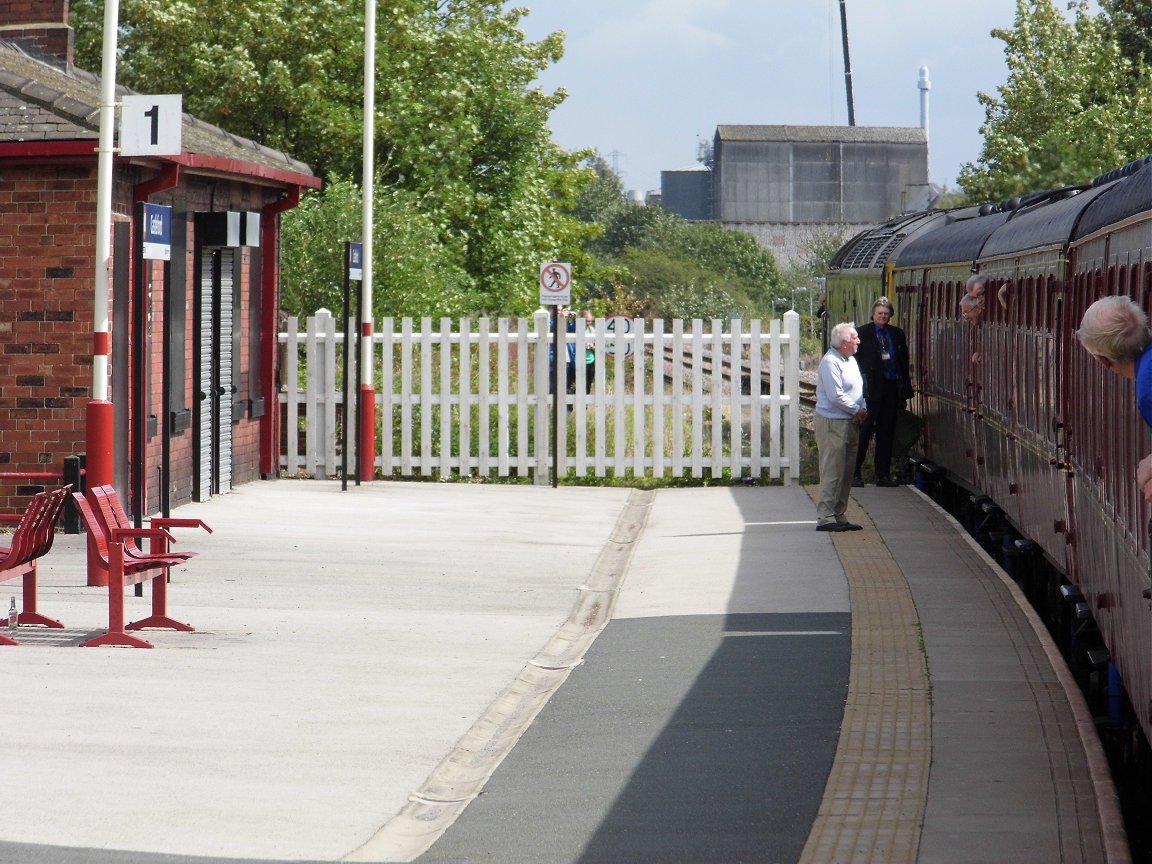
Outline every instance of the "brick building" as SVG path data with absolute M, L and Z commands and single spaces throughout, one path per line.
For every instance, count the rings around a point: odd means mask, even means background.
M 146 514 L 229 490 L 233 485 L 276 475 L 280 436 L 277 397 L 276 341 L 279 300 L 279 215 L 297 204 L 301 190 L 321 185 L 309 167 L 287 156 L 183 115 L 181 153 L 172 156 L 116 157 L 113 172 L 113 225 L 109 307 L 111 346 L 107 347 L 113 422 L 114 482 L 136 511 Z M 100 343 L 94 319 L 100 81 L 73 66 L 74 35 L 67 21 L 68 0 L 24 0 L 0 5 L 0 473 L 61 472 L 65 457 L 86 452 L 86 409 L 93 396 L 94 343 Z M 171 260 L 139 259 L 143 201 L 171 206 Z M 37 484 L 10 480 L 0 483 L 0 510 L 17 511 Z

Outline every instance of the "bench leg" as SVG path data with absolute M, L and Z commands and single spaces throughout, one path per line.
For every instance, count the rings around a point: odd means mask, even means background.
M 20 645 L 18 641 L 4 635 L 0 635 L 0 646 L 15 646 Z
M 184 632 L 194 632 L 194 628 L 187 624 L 176 620 L 168 616 L 166 608 L 168 581 L 168 568 L 164 567 L 160 574 L 152 579 L 152 615 L 148 617 L 127 625 L 126 630 L 136 630 L 146 628 L 157 628 L 172 629 Z
M 36 564 L 34 559 L 30 565 L 30 571 L 23 576 L 23 608 L 18 617 L 18 625 L 40 625 L 51 628 L 64 628 L 63 623 L 59 621 L 40 614 L 37 609 L 37 593 L 38 589 Z
M 125 587 L 124 572 L 123 547 L 122 543 L 109 543 L 108 589 L 109 593 L 109 628 L 105 634 L 82 643 L 81 647 L 121 646 L 126 647 L 153 648 L 152 643 L 126 633 L 124 625 L 124 591 Z

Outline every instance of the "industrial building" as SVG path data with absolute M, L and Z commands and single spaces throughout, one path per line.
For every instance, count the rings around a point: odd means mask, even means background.
M 928 149 L 926 129 L 914 127 L 723 125 L 716 128 L 711 165 L 690 170 L 661 172 L 663 206 L 692 220 L 711 219 L 729 228 L 751 234 L 785 266 L 801 260 L 814 233 L 831 230 L 846 236 L 905 212 L 929 208 L 939 193 L 928 181 Z

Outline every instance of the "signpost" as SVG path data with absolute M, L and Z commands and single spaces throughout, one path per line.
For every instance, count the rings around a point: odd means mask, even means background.
M 541 265 L 539 278 L 540 294 L 539 301 L 541 305 L 551 307 L 550 321 L 552 333 L 552 366 L 550 373 L 553 398 L 552 473 L 552 487 L 557 488 L 558 440 L 561 433 L 560 426 L 559 394 L 560 390 L 559 380 L 564 379 L 562 368 L 567 356 L 566 351 L 562 354 L 561 329 L 558 319 L 558 308 L 571 304 L 571 264 L 560 262 L 548 262 Z
M 344 332 L 343 367 L 343 396 L 341 404 L 341 491 L 347 491 L 349 445 L 354 439 L 349 433 L 349 402 L 351 397 L 350 376 L 350 363 L 355 334 L 349 326 L 351 311 L 351 282 L 356 281 L 361 291 L 363 287 L 363 254 L 364 248 L 361 242 L 347 241 L 345 247 L 344 304 L 342 325 Z M 356 429 L 360 428 L 362 410 L 361 399 L 357 399 L 357 418 Z M 361 472 L 357 469 L 356 478 L 356 486 L 360 485 Z M 358 363 L 358 380 L 362 374 L 361 364 Z M 357 390 L 358 398 L 361 394 L 358 385 Z

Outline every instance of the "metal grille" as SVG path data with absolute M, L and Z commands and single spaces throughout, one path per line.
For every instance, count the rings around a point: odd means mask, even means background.
M 903 231 L 889 235 L 881 235 L 866 237 L 848 254 L 842 264 L 840 269 L 868 269 L 881 265 L 886 262 L 894 250 L 907 236 Z

